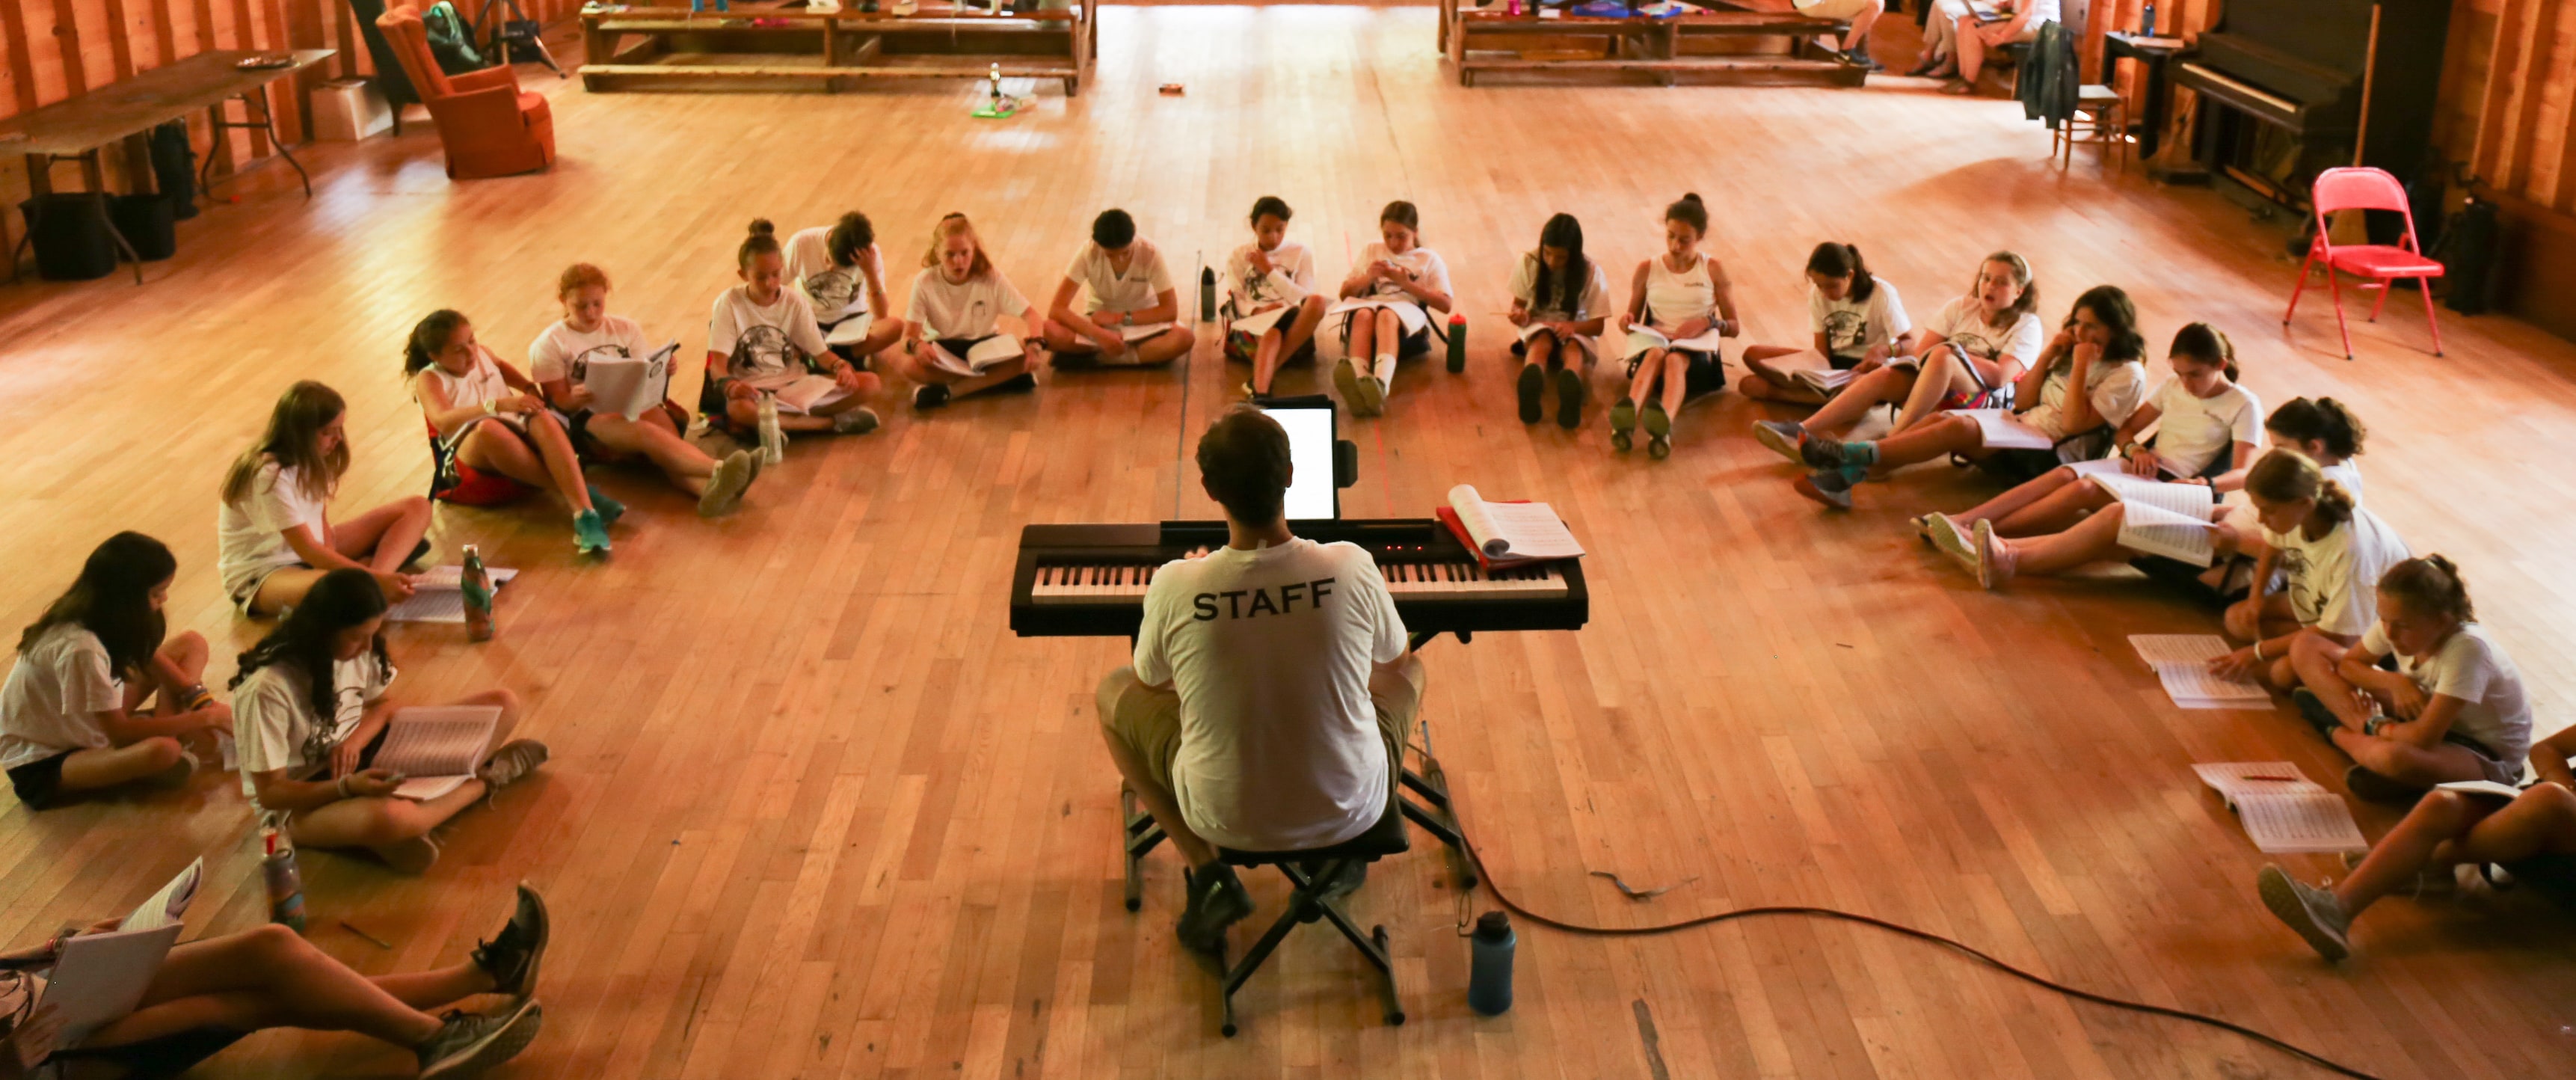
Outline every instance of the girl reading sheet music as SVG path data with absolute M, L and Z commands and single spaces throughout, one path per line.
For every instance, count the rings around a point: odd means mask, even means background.
M 393 795 L 406 777 L 374 762 L 388 735 L 393 710 L 383 698 L 396 673 L 382 633 L 386 602 L 370 577 L 355 570 L 326 573 L 279 625 L 239 658 L 239 673 L 233 678 L 239 769 L 244 790 L 258 810 L 286 815 L 288 832 L 299 847 L 366 848 L 403 873 L 421 873 L 436 861 L 440 850 L 430 831 L 465 810 L 486 792 L 525 777 L 547 759 L 547 747 L 533 740 L 506 741 L 522 710 L 517 695 L 502 688 L 460 698 L 455 705 L 496 707 L 500 714 L 487 745 L 495 746 L 469 779 L 441 795 L 417 801 Z
M 1890 357 L 1910 354 L 1916 334 L 1894 286 L 1869 271 L 1857 246 L 1829 241 L 1815 247 L 1806 265 L 1813 350 L 1826 362 L 1832 375 L 1796 375 L 1774 362 L 1799 351 L 1772 346 L 1749 346 L 1743 354 L 1748 375 L 1738 381 L 1739 392 L 1758 400 L 1815 405 L 1827 399 L 1829 387 L 1837 389 L 1858 376 L 1879 369 Z
M 881 379 L 829 350 L 812 305 L 801 291 L 786 287 L 785 259 L 769 220 L 755 218 L 737 249 L 737 275 L 742 281 L 714 300 L 708 330 L 707 374 L 700 396 L 701 414 L 740 439 L 757 435 L 762 395 L 773 395 L 782 431 L 864 434 L 879 427 L 879 415 L 864 403 L 882 387 Z
M 806 228 L 791 235 L 783 247 L 785 277 L 808 299 L 830 351 L 863 371 L 870 370 L 872 359 L 902 337 L 902 322 L 893 316 L 885 282 L 882 254 L 877 247 L 872 223 L 862 212 L 845 212 L 834 225 Z
M 1740 332 L 1729 280 L 1721 263 L 1698 249 L 1708 232 L 1709 217 L 1703 202 L 1695 193 L 1687 193 L 1664 211 L 1665 254 L 1638 264 L 1626 313 L 1618 322 L 1629 385 L 1610 411 L 1611 443 L 1619 453 L 1632 449 L 1634 431 L 1642 424 L 1647 433 L 1649 454 L 1658 460 L 1669 456 L 1674 415 L 1686 400 L 1724 389 L 1724 379 L 1717 341 Z
M 1847 442 L 1808 438 L 1797 445 L 1803 460 L 1816 470 L 1795 483 L 1800 494 L 1829 507 L 1848 509 L 1852 490 L 1862 479 L 1947 455 L 1959 455 L 2009 477 L 2032 478 L 2065 463 L 2097 455 L 2113 427 L 2126 422 L 2144 400 L 2143 338 L 2136 328 L 2136 309 L 2124 291 L 2114 286 L 2097 286 L 2079 297 L 2056 338 L 2014 386 L 2018 410 L 1951 411 L 1879 441 Z
M 1519 417 L 1526 425 L 1540 422 L 1545 389 L 1553 378 L 1561 427 L 1569 431 L 1579 426 L 1588 375 L 1597 357 L 1597 342 L 1610 314 L 1611 302 L 1603 269 L 1585 255 L 1582 230 L 1573 215 L 1558 213 L 1544 224 L 1537 248 L 1520 257 L 1509 286 L 1513 301 L 1508 317 L 1519 333 L 1510 351 L 1523 360 L 1517 381 Z
M 418 495 L 402 497 L 336 524 L 326 510 L 351 462 L 343 398 L 328 386 L 307 380 L 293 385 L 276 402 L 261 438 L 231 463 L 222 486 L 218 522 L 218 571 L 227 595 L 244 615 L 268 615 L 293 606 L 324 572 L 350 567 L 372 573 L 383 593 L 396 600 L 408 598 L 414 590 L 402 570 L 430 551 L 423 538 L 432 516 L 429 501 Z
M 2038 294 L 2028 261 L 2010 251 L 1998 251 L 1981 261 L 1970 292 L 1948 302 L 1923 326 L 1910 354 L 1898 352 L 1881 365 L 1858 374 L 1804 422 L 1758 421 L 1753 425 L 1756 439 L 1795 463 L 1804 464 L 1799 445 L 1812 438 L 1839 438 L 1879 404 L 1901 404 L 1890 433 L 1903 434 L 1941 410 L 2005 404 L 2020 378 L 2037 363 L 2048 336 L 2036 312 Z
M 600 268 L 584 262 L 567 268 L 559 278 L 557 297 L 565 316 L 542 331 L 529 346 L 530 372 L 551 405 L 569 415 L 572 443 L 582 455 L 614 462 L 642 458 L 657 467 L 676 486 L 698 498 L 700 515 L 714 517 L 733 510 L 752 480 L 751 453 L 737 450 L 719 463 L 682 436 L 687 426 L 686 412 L 666 398 L 631 419 L 619 413 L 595 411 L 591 388 L 585 382 L 593 360 L 641 360 L 655 354 L 635 320 L 606 313 L 609 280 Z
M 1226 337 L 1224 347 L 1227 358 L 1252 363 L 1252 378 L 1241 389 L 1250 398 L 1270 397 L 1277 370 L 1291 359 L 1312 360 L 1311 340 L 1327 309 L 1326 297 L 1316 292 L 1313 256 L 1308 246 L 1285 237 L 1293 209 L 1277 196 L 1265 195 L 1256 200 L 1249 215 L 1254 241 L 1236 248 L 1227 260 Z
M 2293 645 L 2292 664 L 2303 686 L 2294 692 L 2303 714 L 2355 761 L 2346 785 L 2358 798 L 2408 802 L 2435 783 L 2483 779 L 2509 785 L 2519 778 L 2535 723 L 2518 668 L 2476 616 L 2458 567 L 2439 554 L 2405 560 L 2390 568 L 2377 582 L 2377 618 L 2356 644 L 2312 634 Z
M 1123 210 L 1111 209 L 1098 215 L 1092 225 L 1091 241 L 1075 256 L 1058 287 L 1044 325 L 1045 340 L 1058 366 L 1085 361 L 1114 366 L 1153 366 L 1187 355 L 1195 343 L 1195 334 L 1180 320 L 1178 293 L 1159 247 L 1138 235 L 1133 217 Z M 1085 311 L 1077 312 L 1073 305 L 1086 290 L 1090 298 Z
M 166 784 L 184 783 L 207 753 L 214 753 L 213 733 L 230 730 L 231 710 L 216 702 L 201 683 L 209 646 L 195 631 L 165 639 L 164 606 L 177 562 L 162 542 L 135 532 L 111 535 L 90 554 L 73 585 L 20 633 L 15 660 L 0 691 L 0 761 L 19 800 L 35 810 L 51 807 L 69 795 L 151 778 Z
M 999 316 L 1018 316 L 1027 332 L 1043 332 L 1042 317 L 990 260 L 970 220 L 963 213 L 951 213 L 940 220 L 912 285 L 906 313 L 906 374 L 917 383 L 912 402 L 917 410 L 931 410 L 945 405 L 955 398 L 990 390 L 1028 390 L 1036 386 L 1033 370 L 1041 357 L 1041 343 L 1001 331 Z
M 1379 217 L 1380 240 L 1367 245 L 1339 291 L 1344 301 L 1327 310 L 1341 311 L 1344 358 L 1335 366 L 1335 386 L 1355 417 L 1382 415 L 1399 359 L 1429 352 L 1432 312 L 1449 312 L 1453 303 L 1449 273 L 1439 253 L 1422 246 L 1418 211 L 1412 203 L 1399 200 L 1385 205 Z
M 576 550 L 583 554 L 606 554 L 610 549 L 606 523 L 622 515 L 624 506 L 588 485 L 564 424 L 547 406 L 541 388 L 479 344 L 467 317 L 451 309 L 434 312 L 415 326 L 406 344 L 403 370 L 445 460 L 559 494 L 571 513 Z

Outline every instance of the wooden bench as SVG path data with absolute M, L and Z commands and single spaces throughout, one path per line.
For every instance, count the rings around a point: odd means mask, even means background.
M 1077 95 L 1098 53 L 1091 4 L 1082 2 L 1069 9 L 995 15 L 984 8 L 926 4 L 910 15 L 850 10 L 827 12 L 737 4 L 731 12 L 694 12 L 678 6 L 586 6 L 581 13 L 586 59 L 579 72 L 586 90 L 611 91 L 660 86 L 702 90 L 773 89 L 784 83 L 812 83 L 829 92 L 853 88 L 868 80 L 896 78 L 984 78 L 997 66 L 1005 77 L 1059 79 L 1067 96 Z
M 1740 8 L 1723 0 L 1698 0 L 1700 10 L 1665 18 L 1537 17 L 1535 7 L 1513 16 L 1497 5 L 1477 9 L 1461 8 L 1459 0 L 1442 0 L 1440 44 L 1463 85 L 1472 86 L 1478 72 L 1644 74 L 1667 86 L 1685 75 L 1708 76 L 1708 81 L 1854 87 L 1864 84 L 1866 69 L 1815 43 L 1819 36 L 1838 38 L 1849 29 L 1847 21 Z

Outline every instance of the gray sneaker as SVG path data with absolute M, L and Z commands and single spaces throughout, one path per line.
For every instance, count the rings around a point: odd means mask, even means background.
M 490 975 L 494 982 L 494 993 L 523 998 L 533 994 L 550 936 L 550 917 L 541 895 L 523 881 L 517 887 L 515 912 L 495 938 L 479 943 L 470 956 L 473 964 Z
M 1755 437 L 1760 444 L 1776 452 L 1793 464 L 1806 464 L 1799 445 L 1807 437 L 1802 425 L 1779 421 L 1763 420 L 1754 422 L 1753 428 Z
M 493 752 L 477 775 L 491 789 L 496 791 L 526 777 L 549 759 L 549 750 L 542 742 L 526 739 L 518 739 L 505 744 Z
M 713 518 L 729 513 L 737 508 L 752 479 L 751 455 L 743 451 L 737 451 L 718 462 L 707 483 L 697 509 L 702 517 Z
M 851 435 L 864 434 L 877 430 L 881 424 L 881 418 L 872 408 L 860 407 L 833 416 L 833 429 L 836 434 Z
M 2349 956 L 2348 920 L 2333 892 L 2297 881 L 2276 865 L 2267 865 L 2258 872 L 2258 892 L 2266 907 L 2303 938 L 2329 962 L 2337 962 Z
M 1222 945 L 1226 928 L 1251 914 L 1254 902 L 1231 867 L 1220 862 L 1186 874 L 1187 901 L 1175 931 L 1185 946 L 1204 953 L 1213 953 Z
M 510 1006 L 490 1014 L 474 1014 L 458 1011 L 445 1014 L 440 1031 L 416 1050 L 421 1080 L 478 1074 L 511 1059 L 534 1040 L 542 1025 L 542 1008 L 532 999 L 522 999 Z

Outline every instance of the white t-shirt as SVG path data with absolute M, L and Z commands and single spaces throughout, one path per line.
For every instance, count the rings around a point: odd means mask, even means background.
M 2127 421 L 2145 399 L 2145 369 L 2139 361 L 2096 360 L 2087 377 L 2087 397 L 2103 424 L 2115 427 Z M 2064 430 L 2064 404 L 2072 380 L 2067 370 L 2052 370 L 2042 382 L 2039 403 L 2020 413 L 2021 420 L 2058 440 L 2077 433 Z
M 757 305 L 750 297 L 748 284 L 728 288 L 713 304 L 709 329 L 709 351 L 727 356 L 726 377 L 758 389 L 778 389 L 810 373 L 812 358 L 825 353 L 826 345 L 810 302 L 798 290 L 781 287 L 778 299 L 766 306 Z
M 1245 244 L 1236 249 L 1228 259 L 1227 276 L 1235 315 L 1246 315 L 1272 304 L 1297 305 L 1314 292 L 1315 274 L 1312 253 L 1304 244 L 1284 239 L 1278 248 L 1267 253 L 1273 268 L 1265 274 L 1255 274 L 1250 256 L 1259 249 L 1257 244 Z
M 2412 556 L 2408 548 L 2392 529 L 2365 508 L 2355 506 L 2352 517 L 2316 541 L 2305 538 L 2305 528 L 2295 527 L 2286 535 L 2264 529 L 2265 541 L 2278 552 L 2277 566 L 2285 579 L 2294 617 L 2300 623 L 2325 632 L 2360 637 L 2376 623 L 2376 584 L 2391 566 Z
M 2224 385 L 2219 393 L 2207 398 L 2196 397 L 2179 378 L 2169 378 L 2151 394 L 2148 403 L 2158 410 L 2155 450 L 2167 471 L 2180 478 L 2196 477 L 2223 461 L 2232 468 L 2234 444 L 2241 443 L 2263 445 L 2261 402 L 2251 391 L 2232 382 Z
M 597 330 L 586 333 L 574 330 L 564 321 L 558 320 L 537 336 L 529 347 L 530 378 L 540 384 L 564 379 L 578 387 L 585 379 L 588 360 L 595 354 L 627 358 L 650 355 L 651 351 L 646 345 L 639 324 L 623 316 L 606 315 Z
M 2035 313 L 2025 313 L 2007 329 L 1985 324 L 1979 304 L 1971 298 L 1957 297 L 1945 304 L 1925 328 L 1972 355 L 1987 359 L 2009 359 L 2025 370 L 2038 359 L 2047 339 L 2042 323 Z
M 905 319 L 923 327 L 924 336 L 933 339 L 979 339 L 997 334 L 997 318 L 1004 315 L 1019 316 L 1030 310 L 1030 303 L 996 268 L 959 284 L 947 281 L 938 267 L 923 268 L 912 283 Z
M 19 655 L 0 689 L 0 769 L 12 769 L 66 752 L 107 747 L 112 741 L 96 720 L 96 714 L 123 708 L 123 685 L 101 640 L 75 621 L 52 626 Z
M 325 509 L 328 496 L 309 497 L 304 493 L 300 470 L 282 468 L 272 460 L 260 467 L 246 496 L 239 503 L 225 502 L 218 511 L 218 571 L 228 596 L 240 597 L 242 590 L 277 568 L 300 565 L 302 561 L 285 539 L 285 530 L 299 526 L 309 527 L 316 542 L 329 542 Z
M 1418 246 L 1401 254 L 1395 254 L 1382 242 L 1372 242 L 1364 248 L 1350 278 L 1355 282 L 1365 274 L 1369 266 L 1381 260 L 1393 263 L 1415 283 L 1445 294 L 1451 293 L 1451 282 L 1445 263 L 1435 250 Z M 1364 296 L 1380 299 L 1392 299 L 1420 303 L 1416 298 L 1390 281 L 1374 281 Z
M 1087 312 L 1130 312 L 1146 310 L 1159 304 L 1160 293 L 1176 289 L 1158 249 L 1149 241 L 1139 237 L 1129 245 L 1130 263 L 1124 275 L 1117 271 L 1108 252 L 1096 243 L 1086 243 L 1068 266 L 1064 277 L 1083 286 L 1090 294 Z
M 2518 669 L 2479 622 L 2465 623 L 2427 657 L 2396 656 L 2398 670 L 2430 695 L 2456 698 L 2464 703 L 2449 730 L 2483 744 L 2496 759 L 2518 770 L 2529 752 L 2534 722 Z M 2394 650 L 2382 624 L 2374 621 L 2360 643 L 2367 654 L 2386 656 Z
M 2331 465 L 2321 466 L 2320 470 L 2325 479 L 2334 481 L 2351 496 L 2356 505 L 2365 502 L 2363 478 L 2355 460 L 2347 459 Z
M 1519 260 L 1509 284 L 1510 295 L 1528 306 L 1528 317 L 1534 321 L 1581 322 L 1608 316 L 1612 305 L 1605 274 L 1598 260 L 1586 258 L 1588 279 L 1581 288 L 1573 310 L 1566 310 L 1562 304 L 1546 307 L 1536 295 L 1537 279 L 1543 265 L 1538 252 L 1526 252 Z M 1547 302 L 1554 303 L 1563 296 L 1560 282 L 1551 280 Z
M 294 780 L 328 764 L 332 750 L 358 729 L 368 705 L 379 699 L 396 674 L 367 651 L 354 659 L 333 662 L 334 714 L 326 719 L 315 715 L 309 698 L 310 686 L 300 667 L 276 662 L 255 671 L 235 689 L 233 705 L 238 768 L 245 794 L 256 802 L 255 774 L 281 770 Z
M 503 399 L 514 394 L 488 350 L 478 345 L 467 371 L 463 375 L 452 374 L 436 364 L 421 369 L 414 378 L 418 381 L 435 381 L 446 395 L 448 408 L 470 406 Z
M 1871 295 L 1867 301 L 1855 301 L 1848 293 L 1841 299 L 1830 298 L 1810 287 L 1811 332 L 1824 336 L 1830 355 L 1858 360 L 1871 349 L 1885 347 L 1913 328 L 1896 289 L 1885 279 L 1872 275 Z
M 1255 552 L 1226 547 L 1200 558 L 1163 565 L 1149 587 L 1133 659 L 1135 673 L 1148 685 L 1172 684 L 1180 697 L 1180 745 L 1172 770 L 1176 794 L 1188 827 L 1214 844 L 1242 850 L 1300 850 L 1348 841 L 1375 824 L 1388 807 L 1391 767 L 1368 686 L 1375 665 L 1402 657 L 1408 644 L 1405 630 L 1373 558 L 1357 545 L 1299 539 Z
M 830 325 L 870 311 L 865 276 L 858 266 L 836 266 L 829 255 L 828 238 L 831 226 L 817 226 L 796 231 L 783 245 L 785 279 L 801 286 L 820 324 Z

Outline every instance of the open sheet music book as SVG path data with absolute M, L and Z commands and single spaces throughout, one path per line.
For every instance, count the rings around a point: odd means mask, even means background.
M 1821 369 L 1798 369 L 1790 371 L 1787 376 L 1792 382 L 1829 397 L 1838 392 L 1856 378 L 1854 370 L 1825 368 Z
M 2472 794 L 2498 797 L 2510 800 L 2519 798 L 2523 789 L 2489 780 L 2476 780 L 2438 783 L 2436 789 Z
M 825 337 L 826 344 L 830 346 L 857 345 L 864 341 L 874 324 L 874 317 L 865 307 L 865 299 L 854 299 L 841 315 L 835 316 L 839 321 L 830 324 Z
M 373 758 L 373 767 L 388 769 L 407 777 L 392 794 L 400 799 L 431 800 L 450 793 L 472 778 L 488 752 L 502 710 L 496 706 L 403 707 L 390 717 L 384 741 Z
M 1290 305 L 1283 305 L 1249 314 L 1236 316 L 1230 320 L 1229 329 L 1233 332 L 1247 334 L 1255 338 L 1281 324 L 1283 320 L 1295 313 L 1297 308 Z
M 2295 765 L 2286 762 L 2200 763 L 2192 768 L 2236 812 L 2257 849 L 2269 853 L 2333 852 L 2367 850 L 2369 846 L 2342 797 L 2304 778 Z
M 1957 410 L 1953 413 L 1975 421 L 1980 427 L 1983 446 L 1988 449 L 2020 449 L 2053 450 L 2057 441 L 2044 432 L 2024 422 L 2008 409 L 1990 408 Z
M 946 347 L 935 343 L 930 351 L 934 364 L 943 370 L 964 377 L 979 376 L 998 366 L 1024 355 L 1023 343 L 1018 337 L 1008 334 L 995 334 L 970 347 L 963 357 L 951 354 Z
M 1462 484 L 1450 489 L 1442 517 L 1454 517 L 1468 542 L 1488 568 L 1581 556 L 1585 551 L 1548 504 L 1531 502 L 1488 502 L 1471 486 Z
M 783 414 L 808 414 L 814 409 L 834 404 L 848 396 L 849 392 L 841 387 L 830 375 L 809 374 L 773 391 L 778 410 Z
M 1719 327 L 1714 326 L 1696 336 L 1677 340 L 1654 328 L 1640 323 L 1632 323 L 1625 328 L 1625 338 L 1616 359 L 1623 359 L 1640 354 L 1652 348 L 1681 349 L 1705 352 L 1717 352 L 1722 348 L 1723 340 Z
M 591 410 L 595 413 L 615 414 L 631 421 L 658 406 L 667 398 L 672 362 L 680 343 L 673 339 L 647 357 L 593 356 L 586 364 L 583 384 L 592 394 Z
M 2177 706 L 2188 709 L 2235 709 L 2270 710 L 2272 703 L 2268 689 L 2250 680 L 2223 680 L 2208 671 L 2208 662 L 2233 650 L 2217 635 L 2130 635 L 2129 642 L 2157 674 L 2162 685 Z
M 2209 485 L 2174 483 L 2127 474 L 2118 459 L 2102 459 L 2069 466 L 2081 477 L 2087 478 L 2119 499 L 2123 506 L 2123 521 L 2116 540 L 2124 547 L 2148 555 L 2162 556 L 2205 567 L 2214 561 L 2212 517 L 2218 495 Z
M 415 591 L 411 597 L 390 607 L 385 616 L 388 622 L 452 623 L 461 624 L 466 620 L 461 584 L 462 566 L 441 564 L 412 579 Z M 487 566 L 486 572 L 495 592 L 519 573 L 514 569 Z
M 1131 343 L 1147 340 L 1157 336 L 1173 328 L 1177 324 L 1167 321 L 1152 323 L 1138 324 L 1119 328 L 1119 333 L 1122 340 Z
M 183 928 L 182 919 L 203 879 L 203 859 L 199 858 L 125 918 L 114 931 L 76 936 L 65 941 L 48 977 L 42 1003 L 56 1009 L 63 1019 L 63 1045 L 73 1045 L 91 1032 L 133 1012 Z

